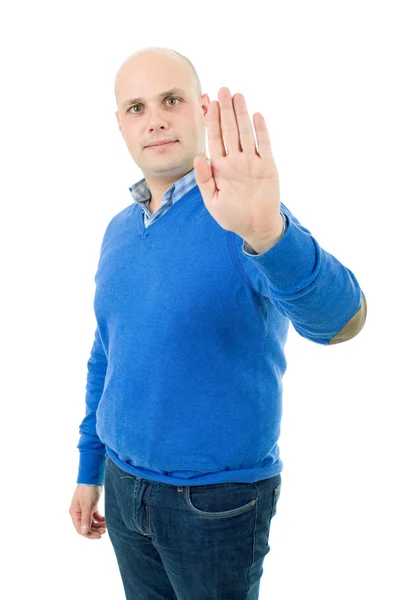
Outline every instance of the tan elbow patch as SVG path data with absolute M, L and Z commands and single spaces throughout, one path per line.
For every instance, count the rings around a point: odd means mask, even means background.
M 339 332 L 335 337 L 331 339 L 328 345 L 331 345 L 343 342 L 353 338 L 360 332 L 364 325 L 366 320 L 367 312 L 367 305 L 365 296 L 362 291 L 362 300 L 360 309 L 355 314 L 346 324 Z

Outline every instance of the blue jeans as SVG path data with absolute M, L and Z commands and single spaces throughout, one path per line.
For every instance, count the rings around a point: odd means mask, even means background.
M 104 486 L 105 514 L 107 529 L 117 560 L 127 600 L 258 600 L 263 561 L 270 548 L 268 543 L 271 520 L 275 513 L 281 486 L 281 474 L 252 483 L 224 483 L 196 486 L 177 486 L 135 477 L 120 469 L 107 455 Z

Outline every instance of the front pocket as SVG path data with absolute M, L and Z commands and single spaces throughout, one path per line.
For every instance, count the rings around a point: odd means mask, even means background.
M 255 485 L 251 483 L 249 484 L 228 483 L 224 484 L 205 486 L 186 486 L 184 496 L 186 504 L 193 513 L 206 517 L 213 518 L 225 518 L 251 510 L 257 504 L 258 491 Z

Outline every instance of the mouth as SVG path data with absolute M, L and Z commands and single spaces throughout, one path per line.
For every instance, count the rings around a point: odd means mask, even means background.
M 176 139 L 175 141 L 167 142 L 161 142 L 161 143 L 148 146 L 144 147 L 147 148 L 154 148 L 169 147 L 179 142 Z

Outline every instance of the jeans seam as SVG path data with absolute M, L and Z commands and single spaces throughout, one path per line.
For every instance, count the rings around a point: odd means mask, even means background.
M 257 483 L 258 482 L 254 482 L 257 490 L 257 496 L 255 506 L 255 513 L 253 531 L 252 536 L 253 534 L 252 556 L 252 561 L 247 573 L 247 581 L 250 589 L 251 584 L 250 577 L 250 575 L 251 571 L 254 565 L 255 555 L 256 533 L 257 522 L 258 514 L 258 509 L 259 501 L 258 503 L 260 492 Z

